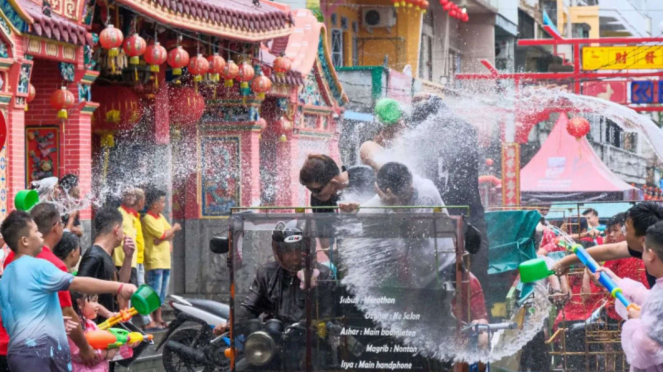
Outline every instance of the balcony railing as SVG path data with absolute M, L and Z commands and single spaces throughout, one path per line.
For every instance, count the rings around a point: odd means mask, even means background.
M 592 141 L 591 144 L 595 151 L 610 170 L 619 176 L 624 182 L 632 183 L 645 184 L 647 173 L 647 159 L 632 152 L 603 143 L 597 143 Z

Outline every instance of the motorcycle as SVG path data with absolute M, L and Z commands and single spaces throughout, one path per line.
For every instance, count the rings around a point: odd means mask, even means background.
M 157 351 L 163 346 L 162 357 L 165 372 L 194 371 L 209 372 L 230 370 L 230 362 L 224 352 L 230 347 L 230 340 L 226 334 L 218 337 L 213 334 L 213 328 L 220 324 L 226 324 L 229 317 L 230 308 L 227 304 L 203 299 L 190 299 L 175 295 L 169 295 L 168 300 L 176 315 L 175 320 L 170 323 L 166 334 L 157 347 Z M 210 240 L 210 250 L 217 254 L 223 254 L 228 252 L 228 242 L 226 237 L 215 237 Z M 181 327 L 186 324 L 196 323 L 199 327 Z

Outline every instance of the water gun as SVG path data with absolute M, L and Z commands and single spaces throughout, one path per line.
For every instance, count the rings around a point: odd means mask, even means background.
M 137 343 L 145 341 L 150 341 L 153 339 L 153 335 L 149 334 L 146 335 L 138 332 L 131 332 L 127 330 L 114 328 L 111 328 L 106 330 L 96 330 L 85 333 L 85 336 L 88 342 L 93 349 L 101 350 L 116 349 L 124 345 L 129 344 Z
M 153 312 L 161 306 L 160 298 L 152 288 L 146 285 L 141 285 L 132 296 L 130 300 L 133 306 L 129 309 L 120 311 L 119 314 L 108 319 L 97 327 L 101 330 L 106 330 L 119 323 L 129 321 L 134 316 L 139 314 L 144 315 L 148 315 Z
M 618 300 L 628 309 L 639 309 L 638 305 L 632 303 L 624 297 L 622 290 L 606 273 L 600 271 L 599 281 L 610 293 L 612 297 Z M 585 266 L 589 269 L 591 273 L 596 273 L 596 271 L 600 266 L 587 252 L 581 244 L 574 244 L 570 245 L 565 242 L 560 242 L 560 246 L 564 247 L 569 251 L 574 253 Z
M 127 322 L 134 316 L 138 314 L 138 311 L 133 307 L 128 309 L 122 310 L 116 315 L 108 319 L 104 322 L 98 325 L 99 330 L 109 330 L 113 326 L 119 323 Z

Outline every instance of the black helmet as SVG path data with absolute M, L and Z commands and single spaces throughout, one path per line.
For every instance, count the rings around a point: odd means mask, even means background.
M 283 222 L 278 222 L 273 231 L 272 236 L 272 247 L 275 258 L 280 265 L 285 269 L 291 272 L 299 271 L 303 266 L 303 261 L 299 255 L 296 259 L 291 256 L 288 260 L 284 256 L 285 254 L 294 252 L 303 253 L 303 236 L 302 231 L 297 224 L 297 220 L 292 220 L 287 223 Z

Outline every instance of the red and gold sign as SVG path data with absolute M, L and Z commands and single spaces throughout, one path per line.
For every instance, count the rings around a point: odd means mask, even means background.
M 65 86 L 60 89 L 54 91 L 50 98 L 50 105 L 59 112 L 56 113 L 58 118 L 63 120 L 68 119 L 68 114 L 67 110 L 74 105 L 75 101 L 75 97 Z
M 171 123 L 180 127 L 195 127 L 204 113 L 205 109 L 205 102 L 203 96 L 193 88 L 187 87 L 183 87 L 181 88 L 177 88 L 169 89 L 169 114 Z
M 504 206 L 516 206 L 520 205 L 520 151 L 518 143 L 504 143 L 502 146 L 502 198 Z
M 204 58 L 201 54 L 197 54 L 195 57 L 191 58 L 188 67 L 190 75 L 191 73 L 194 77 L 194 82 L 198 82 L 202 81 L 203 76 L 208 72 L 210 67 L 208 60 Z
M 172 50 L 168 53 L 167 62 L 172 68 L 173 75 L 178 76 L 182 74 L 182 68 L 188 65 L 190 58 L 188 53 L 180 46 L 179 46 Z
M 119 52 L 119 47 L 121 46 L 124 39 L 123 33 L 112 25 L 108 25 L 99 35 L 99 41 L 103 49 L 108 49 L 110 57 L 114 57 L 118 56 Z
M 144 58 L 147 64 L 150 65 L 150 70 L 153 72 L 160 72 L 160 65 L 166 62 L 168 55 L 166 49 L 157 42 L 156 43 L 149 45 L 146 49 L 144 56 Z
M 209 68 L 210 80 L 214 82 L 220 82 L 220 76 L 223 72 L 226 65 L 226 61 L 218 54 L 213 54 L 215 55 L 208 56 Z
M 133 65 L 138 65 L 140 61 L 140 57 L 145 53 L 147 48 L 147 44 L 145 40 L 137 34 L 133 34 L 124 41 L 123 51 L 129 56 L 129 63 Z
M 588 134 L 590 129 L 590 125 L 587 119 L 577 116 L 568 121 L 567 128 L 567 132 L 574 137 L 579 140 L 583 137 Z
M 234 79 L 238 76 L 239 71 L 239 67 L 233 60 L 229 60 L 225 66 L 221 75 L 224 79 L 224 87 L 232 87 L 234 83 Z
M 92 90 L 92 94 L 99 106 L 95 111 L 92 118 L 93 131 L 102 132 L 126 130 L 131 130 L 141 119 L 143 115 L 144 109 L 143 103 L 135 92 L 130 88 L 123 86 L 103 86 L 93 85 Z

